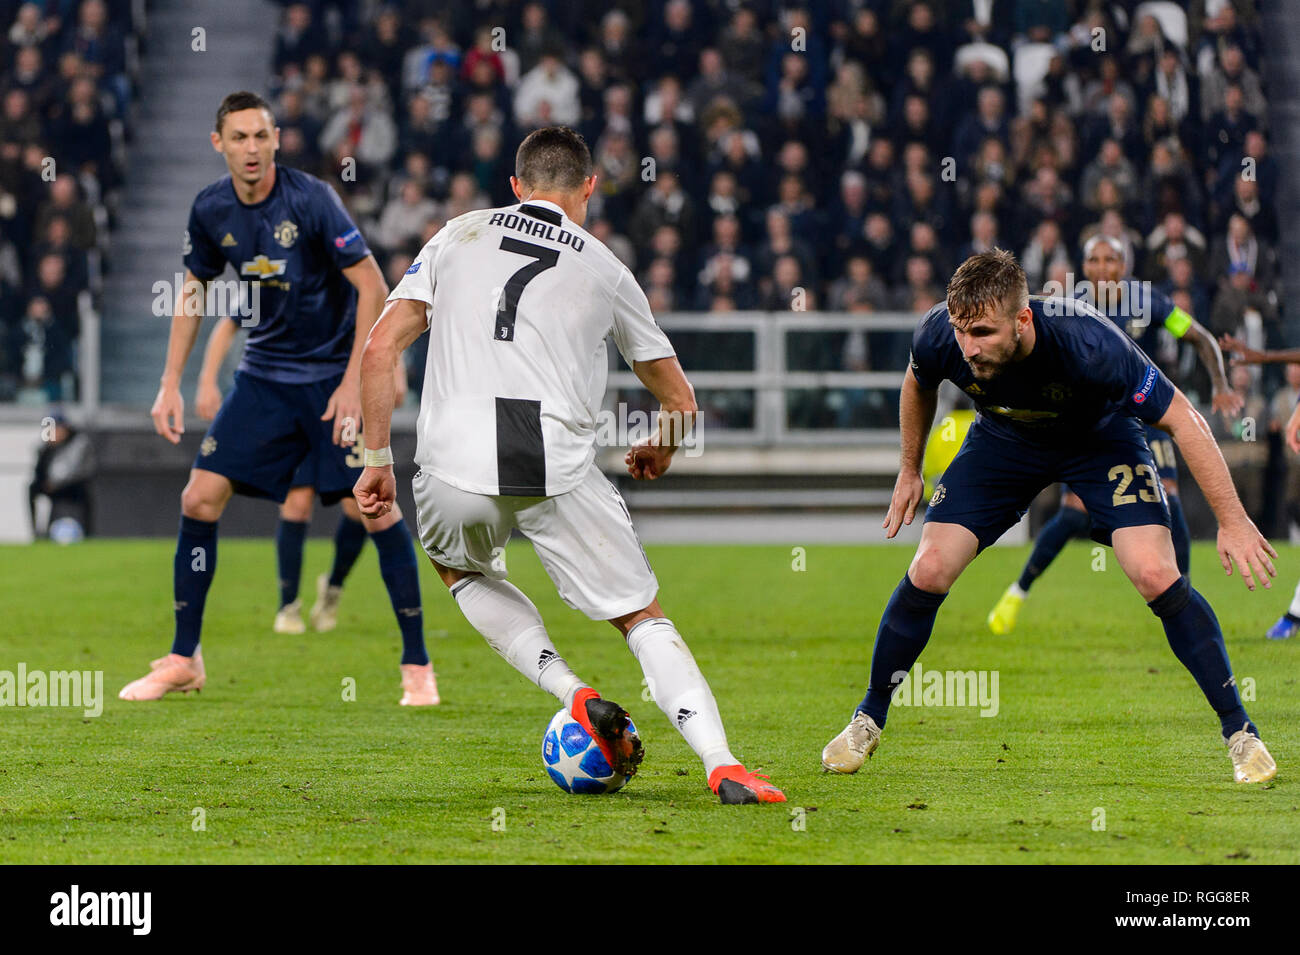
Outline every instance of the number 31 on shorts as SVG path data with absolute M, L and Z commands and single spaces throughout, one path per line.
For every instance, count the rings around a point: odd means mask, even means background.
M 1135 468 L 1123 464 L 1112 467 L 1108 473 L 1108 480 L 1119 482 L 1113 493 L 1113 506 L 1135 503 L 1140 499 L 1144 502 L 1153 503 L 1161 500 L 1157 472 L 1149 464 L 1138 464 Z M 1148 486 L 1140 489 L 1138 494 L 1124 494 L 1133 481 L 1135 473 L 1139 477 L 1145 477 Z

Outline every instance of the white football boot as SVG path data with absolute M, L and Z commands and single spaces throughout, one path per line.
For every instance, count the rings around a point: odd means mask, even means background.
M 342 586 L 333 586 L 329 584 L 329 574 L 322 574 L 317 580 L 317 599 L 310 613 L 311 626 L 318 632 L 327 632 L 333 630 L 337 625 L 337 612 L 342 590 Z
M 858 711 L 843 731 L 827 744 L 822 753 L 822 766 L 825 771 L 847 774 L 857 772 L 878 746 L 882 731 L 868 715 Z
M 290 603 L 280 608 L 276 614 L 273 626 L 274 633 L 285 634 L 301 634 L 305 632 L 306 628 L 302 618 L 301 607 L 301 599 L 297 599 Z
M 1276 776 L 1277 768 L 1276 763 L 1260 738 L 1254 734 L 1244 725 L 1242 729 L 1233 734 L 1227 741 L 1234 768 L 1234 780 L 1239 783 L 1267 782 Z

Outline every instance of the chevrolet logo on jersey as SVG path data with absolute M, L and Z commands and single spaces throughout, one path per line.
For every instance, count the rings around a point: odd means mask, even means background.
M 1058 412 L 1054 411 L 1010 408 L 1005 406 L 987 406 L 983 410 L 1022 422 L 1035 422 L 1058 417 Z
M 262 279 L 285 274 L 288 259 L 270 259 L 264 254 L 259 254 L 252 260 L 241 263 L 240 274 L 244 276 Z

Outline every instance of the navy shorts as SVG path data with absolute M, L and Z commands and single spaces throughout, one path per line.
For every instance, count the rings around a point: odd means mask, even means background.
M 353 448 L 333 444 L 333 422 L 319 420 L 343 375 L 305 384 L 286 384 L 240 372 L 202 443 L 193 467 L 218 473 L 231 480 L 236 493 L 283 502 L 291 486 L 314 486 L 322 501 L 329 505 L 349 495 L 362 470 L 360 433 Z
M 961 449 L 940 479 L 926 513 L 926 521 L 958 524 L 975 533 L 982 551 L 1022 518 L 1038 492 L 1056 482 L 1065 482 L 1081 499 L 1091 519 L 1091 537 L 1099 543 L 1110 545 L 1112 531 L 1122 526 L 1171 525 L 1168 508 L 1154 458 L 1138 421 L 1120 416 L 1101 432 L 1087 435 L 1078 443 L 1057 447 L 996 435 L 977 422 L 970 430 Z

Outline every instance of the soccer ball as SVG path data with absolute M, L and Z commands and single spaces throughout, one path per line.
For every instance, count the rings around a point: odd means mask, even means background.
M 603 794 L 615 792 L 624 786 L 630 777 L 614 772 L 597 744 L 586 730 L 564 708 L 551 719 L 543 738 L 542 753 L 545 768 L 552 780 L 566 793 L 587 794 Z

